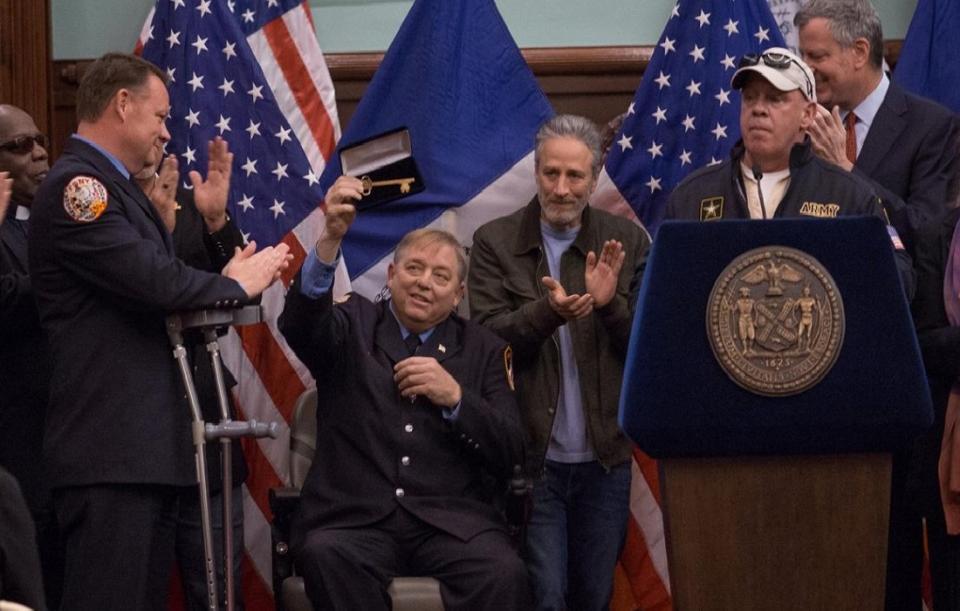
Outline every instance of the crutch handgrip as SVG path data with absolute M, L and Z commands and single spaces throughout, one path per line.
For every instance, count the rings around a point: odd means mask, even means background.
M 205 428 L 205 436 L 207 440 L 214 440 L 222 438 L 230 438 L 251 437 L 258 438 L 267 437 L 276 438 L 280 428 L 276 422 L 260 422 L 256 420 L 248 420 L 246 421 L 231 421 L 214 424 L 215 423 L 206 423 Z

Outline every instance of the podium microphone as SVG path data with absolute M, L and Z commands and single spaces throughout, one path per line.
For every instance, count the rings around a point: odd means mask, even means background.
M 751 168 L 753 176 L 757 183 L 757 190 L 763 219 L 768 219 L 760 182 L 763 176 L 759 164 L 753 164 L 755 165 Z

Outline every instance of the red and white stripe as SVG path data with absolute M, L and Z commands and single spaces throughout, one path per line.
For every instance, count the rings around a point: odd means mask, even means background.
M 289 484 L 289 424 L 296 399 L 314 383 L 308 371 L 294 355 L 277 329 L 276 322 L 282 309 L 286 287 L 316 240 L 323 219 L 319 207 L 283 239 L 295 257 L 284 279 L 265 292 L 262 298 L 265 322 L 252 326 L 234 329 L 221 341 L 225 364 L 237 380 L 235 395 L 241 418 L 279 423 L 281 432 L 276 440 L 244 440 L 243 446 L 250 474 L 244 487 L 244 536 L 245 554 L 242 579 L 246 609 L 273 609 L 271 586 L 270 513 L 267 499 L 270 488 Z M 314 173 L 320 177 L 341 135 L 332 79 L 317 40 L 308 2 L 304 2 L 249 36 L 247 40 L 285 117 L 305 152 Z M 152 8 L 139 37 L 136 52 L 140 52 L 151 34 Z M 338 292 L 350 289 L 345 269 L 342 265 L 338 272 Z
M 632 463 L 632 476 L 630 502 L 630 518 L 628 524 L 627 538 L 620 560 L 620 567 L 625 580 L 617 580 L 615 586 L 617 590 L 611 608 L 615 611 L 670 611 L 672 606 L 663 519 L 656 462 L 640 450 L 635 450 Z M 626 217 L 642 227 L 642 223 L 604 169 L 599 177 L 597 189 L 591 198 L 591 205 L 616 215 Z

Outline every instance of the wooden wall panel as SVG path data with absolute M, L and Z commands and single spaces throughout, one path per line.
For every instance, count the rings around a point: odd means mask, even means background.
M 12 104 L 23 109 L 33 117 L 40 131 L 49 133 L 51 123 L 50 106 L 52 44 L 50 30 L 50 0 L 0 0 L 0 103 Z

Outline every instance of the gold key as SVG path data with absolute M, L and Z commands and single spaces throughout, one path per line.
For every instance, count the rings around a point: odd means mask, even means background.
M 362 188 L 362 194 L 365 196 L 370 195 L 374 187 L 384 186 L 399 185 L 401 193 L 409 193 L 411 189 L 410 185 L 416 181 L 414 177 L 395 179 L 376 181 L 372 181 L 369 176 L 364 176 L 361 178 Z

